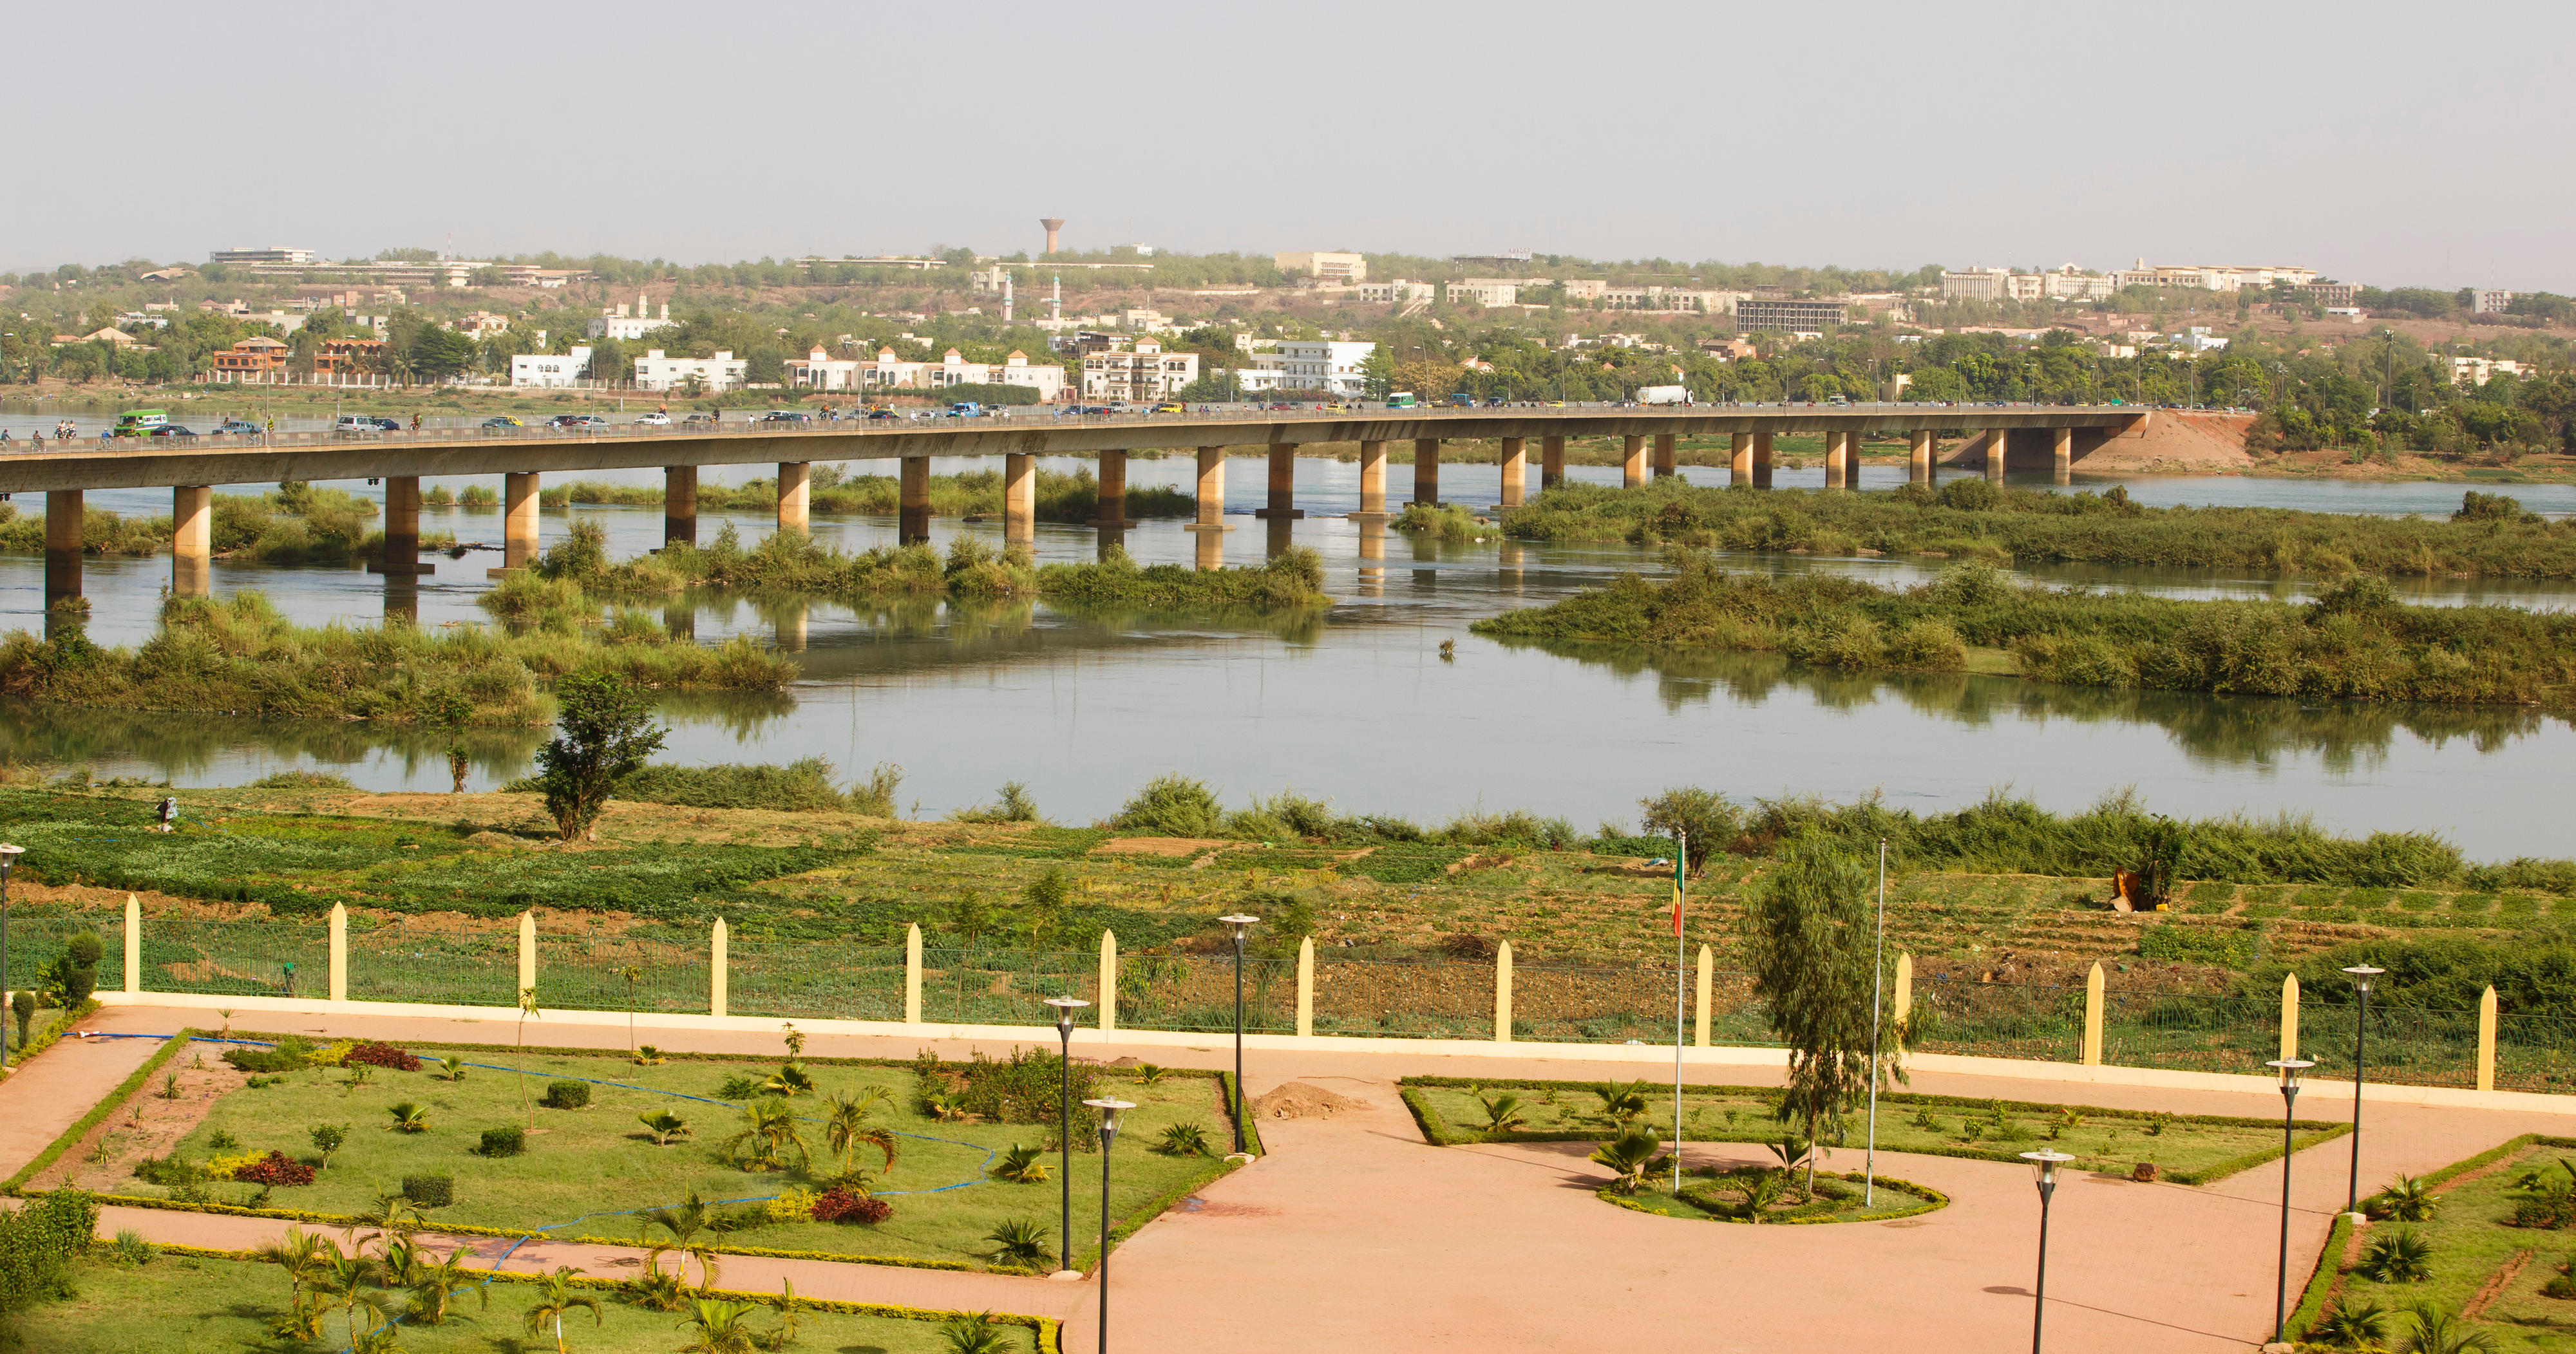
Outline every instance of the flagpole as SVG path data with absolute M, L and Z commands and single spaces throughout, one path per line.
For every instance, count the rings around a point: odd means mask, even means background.
M 1676 950 L 1675 1021 L 1675 1071 L 1673 1120 L 1672 1189 L 1677 1197 L 1681 1184 L 1684 988 L 1684 883 L 1687 860 L 1687 832 L 1676 829 L 1677 847 L 1675 861 L 1673 926 Z
M 1880 838 L 1878 852 L 1877 921 L 1874 953 L 1872 1045 L 1867 1159 L 1865 1167 L 1865 1210 L 1874 1206 L 1874 1168 L 1876 1116 L 1881 1063 L 1880 1051 L 1881 997 L 1883 978 L 1884 921 L 1885 913 L 1885 838 Z

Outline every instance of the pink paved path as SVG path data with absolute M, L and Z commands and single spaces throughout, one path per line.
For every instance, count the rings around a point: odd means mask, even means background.
M 1317 1347 L 1585 1351 L 1619 1354 L 1670 1341 L 1713 1352 L 1878 1348 L 1986 1354 L 2027 1340 L 2037 1204 L 2025 1170 L 1996 1163 L 1882 1153 L 1882 1169 L 1950 1193 L 1953 1206 L 1923 1217 L 1867 1226 L 1751 1228 L 1637 1215 L 1593 1199 L 1600 1175 L 1574 1143 L 1427 1148 L 1395 1096 L 1392 1079 L 1415 1071 L 1594 1080 L 1598 1065 L 1545 1061 L 1427 1059 L 1390 1053 L 1254 1053 L 1246 1070 L 1253 1091 L 1303 1079 L 1372 1103 L 1338 1119 L 1264 1123 L 1272 1156 L 1217 1183 L 1122 1246 L 1111 1259 L 1113 1338 L 1121 1350 L 1306 1354 Z M 2252 1347 L 2270 1330 L 2282 1166 L 2274 1163 L 2203 1189 L 2080 1175 L 2062 1184 L 2052 1217 L 2050 1348 L 2203 1354 Z M 814 1296 L 1061 1315 L 1073 1354 L 1093 1351 L 1094 1284 L 733 1257 L 722 1264 L 726 1286 L 769 1288 L 784 1274 Z M 2520 1132 L 2576 1130 L 2576 1116 L 2371 1105 L 2363 1144 L 2362 1187 L 2450 1162 Z M 0 1150 L 49 1139 L 140 1059 L 110 1046 L 60 1045 L 0 1091 Z M 1936 1093 L 2271 1117 L 2281 1110 L 2276 1095 L 2063 1086 L 2004 1078 L 1918 1075 L 1914 1089 Z M 2293 1188 L 2292 1284 L 2300 1282 L 2344 1198 L 2348 1145 L 2342 1140 L 2299 1154 Z M 272 1026 L 402 1041 L 498 1041 L 506 1023 L 382 1017 L 268 1017 Z M 275 1232 L 267 1221 L 118 1209 L 102 1227 L 134 1226 L 156 1239 L 241 1247 Z M 607 1275 L 638 1253 L 539 1243 L 512 1256 L 512 1267 L 570 1263 Z M 926 1044 L 960 1055 L 965 1046 L 910 1038 L 815 1037 L 812 1054 L 907 1057 Z M 671 1048 L 775 1056 L 774 1035 L 659 1031 L 657 1041 Z M 1092 1044 L 1088 1052 L 1188 1066 L 1224 1066 L 1231 1052 L 1214 1038 L 1202 1051 Z M 159 1033 L 203 1018 L 199 1012 L 133 1007 L 102 1014 L 98 1027 Z M 622 1029 L 560 1026 L 542 1036 L 557 1046 L 624 1047 Z M 1757 1148 L 1691 1147 L 1691 1162 L 1749 1160 Z M 2307 1117 L 2340 1117 L 2350 1106 L 2325 1093 L 2301 1105 Z M 1727 1068 L 1695 1070 L 1692 1080 L 1762 1081 L 1766 1073 Z M 67 1071 L 50 1084 L 35 1080 L 60 1055 Z

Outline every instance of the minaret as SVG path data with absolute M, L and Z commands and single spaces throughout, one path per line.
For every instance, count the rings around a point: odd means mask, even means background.
M 1010 323 L 1013 318 L 1013 276 L 1006 270 L 1002 272 L 1001 305 L 1001 319 L 1006 324 Z
M 1050 303 L 1051 309 L 1050 320 L 1060 323 L 1061 317 L 1061 289 L 1060 274 L 1053 275 L 1052 292 Z

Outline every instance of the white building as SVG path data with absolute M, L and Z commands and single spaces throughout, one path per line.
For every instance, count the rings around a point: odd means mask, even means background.
M 595 339 L 604 338 L 622 341 L 641 339 L 653 331 L 672 324 L 667 299 L 661 305 L 659 318 L 652 318 L 646 298 L 639 296 L 631 315 L 627 304 L 621 303 L 588 322 L 587 336 Z
M 2170 336 L 2168 341 L 2173 347 L 2196 353 L 2223 349 L 2227 347 L 2229 339 L 2214 335 L 2208 326 L 2192 326 L 2179 333 Z
M 1286 389 L 1320 390 L 1339 395 L 1358 395 L 1365 392 L 1361 364 L 1377 348 L 1375 343 L 1304 340 L 1280 340 L 1274 348 L 1251 352 L 1248 366 L 1237 370 L 1241 389 L 1248 393 Z
M 1367 267 L 1363 254 L 1349 252 L 1281 252 L 1273 254 L 1275 266 L 1283 272 L 1304 273 L 1318 284 L 1356 284 L 1366 281 Z
M 1660 286 L 1619 286 L 1597 279 L 1574 279 L 1563 283 L 1567 300 L 1593 302 L 1604 308 L 1613 308 L 1725 314 L 1736 314 L 1737 302 L 1751 298 L 1749 292 L 1672 288 Z
M 573 347 L 569 352 L 561 354 L 530 353 L 514 355 L 511 360 L 510 383 L 513 387 L 569 387 L 587 376 L 588 363 L 593 349 L 587 345 Z
M 1196 352 L 1165 353 L 1157 340 L 1140 338 L 1131 349 L 1088 352 L 1082 357 L 1081 394 L 1085 400 L 1143 402 L 1165 399 L 1197 379 L 1199 358 Z
M 790 359 L 785 363 L 790 385 L 819 390 L 932 390 L 961 385 L 986 384 L 1025 387 L 1035 390 L 1041 403 L 1055 403 L 1063 397 L 1064 368 L 1053 364 L 1031 364 L 1024 353 L 1014 349 L 1001 364 L 964 362 L 958 349 L 950 348 L 938 362 L 900 360 L 890 348 L 882 348 L 872 359 L 833 359 L 819 346 L 802 359 Z
M 2525 370 L 2519 361 L 2456 356 L 2450 359 L 2453 384 L 2465 383 L 2483 386 L 2495 375 L 2522 376 Z
M 1408 303 L 1415 301 L 1430 301 L 1436 299 L 1437 288 L 1429 282 L 1414 282 L 1399 278 L 1379 283 L 1356 283 L 1357 298 L 1363 302 Z
M 720 393 L 740 387 L 746 380 L 748 361 L 734 357 L 730 351 L 719 351 L 711 358 L 667 358 L 663 349 L 653 349 L 635 361 L 634 381 L 637 389 L 666 390 L 685 385 L 691 377 L 697 378 L 701 389 L 709 393 Z
M 2477 314 L 2499 314 L 2506 313 L 2516 294 L 2508 290 L 2494 289 L 2474 289 L 2472 300 L 2472 311 Z
M 2015 272 L 2002 268 L 1974 268 L 1964 271 L 1945 270 L 1940 280 L 1943 301 L 2105 300 L 2116 294 L 2120 284 L 2116 276 L 2082 273 L 2069 264 L 2056 270 L 2027 273 Z
M 2177 265 L 2149 265 L 2140 257 L 2133 268 L 2115 274 L 2119 287 L 2138 286 L 2220 291 L 2259 290 L 2278 285 L 2300 288 L 2317 282 L 2318 270 L 2291 266 Z
M 1463 281 L 1445 284 L 1443 300 L 1448 304 L 1475 304 L 1487 308 L 1518 305 L 1519 282 L 1513 280 L 1469 278 Z

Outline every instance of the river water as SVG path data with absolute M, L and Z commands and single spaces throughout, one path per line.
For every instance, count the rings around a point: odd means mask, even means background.
M 668 702 L 669 759 L 694 763 L 827 757 L 849 776 L 883 762 L 903 767 L 902 803 L 928 815 L 983 801 L 1015 779 L 1058 821 L 1096 819 L 1153 775 L 1175 770 L 1218 786 L 1229 803 L 1292 786 L 1352 812 L 1389 812 L 1432 823 L 1478 806 L 1635 825 L 1638 797 L 1686 783 L 1749 797 L 1882 795 L 1900 807 L 1953 808 L 2003 786 L 2064 810 L 2132 786 L 2156 809 L 2185 815 L 2307 813 L 2335 830 L 2426 829 L 2446 833 L 2475 859 L 2567 854 L 2557 801 L 2576 742 L 2566 721 L 2524 711 L 2355 705 L 2064 688 L 1972 676 L 1856 676 L 1796 670 L 1766 655 L 1653 656 L 1616 650 L 1563 654 L 1501 645 L 1467 633 L 1476 618 L 1552 600 L 1656 561 L 1629 546 L 1421 542 L 1356 526 L 1357 466 L 1302 458 L 1291 539 L 1322 553 L 1334 609 L 1299 621 L 1076 612 L 1045 605 L 757 606 L 737 598 L 697 597 L 670 610 L 704 643 L 743 633 L 799 652 L 804 675 L 789 698 L 695 697 Z M 331 769 L 368 788 L 436 790 L 448 785 L 441 744 L 419 732 L 349 724 L 0 706 L 0 750 L 190 786 L 230 785 L 293 766 Z M 2142 502 L 2239 504 L 2369 513 L 2449 512 L 2461 487 L 2192 477 L 2123 480 Z M 384 581 L 357 570 L 216 562 L 217 595 L 257 588 L 296 620 L 372 625 L 385 613 Z M 127 645 L 149 636 L 169 559 L 88 561 L 93 637 Z M 2295 596 L 2297 583 L 2179 571 L 2058 569 L 2039 576 L 2185 595 Z M 447 559 L 418 588 L 421 624 L 478 623 L 491 553 Z M 1259 561 L 1281 525 L 1257 521 L 1263 462 L 1230 462 L 1228 564 Z M 659 545 L 659 507 L 547 510 L 540 532 L 551 543 L 579 516 L 602 522 L 618 558 Z M 2421 581 L 2414 600 L 2566 606 L 2576 588 Z M 41 560 L 0 555 L 0 629 L 41 626 Z M 479 735 L 474 784 L 484 788 L 523 773 L 540 732 Z M 1144 562 L 1189 562 L 1193 539 L 1170 521 L 1128 532 L 1127 548 Z M 1923 574 L 1903 560 L 1743 558 L 1745 567 L 1843 569 L 1895 581 Z M 498 512 L 425 509 L 423 530 L 498 545 Z M 1496 466 L 1445 465 L 1443 496 L 1472 508 L 1498 500 Z M 816 518 L 814 534 L 845 549 L 892 543 L 893 520 Z M 1095 533 L 1041 523 L 1035 544 L 1041 560 L 1092 559 Z M 1130 484 L 1191 486 L 1191 460 L 1133 459 Z M 2512 485 L 2502 489 L 2543 513 L 2576 512 L 2576 488 Z M 166 515 L 168 491 L 93 492 L 92 506 Z M 705 514 L 701 542 L 729 523 L 750 543 L 773 529 L 769 514 Z M 1902 482 L 1903 466 L 1867 465 L 1865 488 Z M 1820 487 L 1821 467 L 1779 472 L 1782 486 Z M 935 540 L 1000 525 L 936 520 Z M 1615 483 L 1615 468 L 1569 467 L 1574 478 Z M 762 471 L 709 468 L 708 481 L 740 482 Z M 658 486 L 656 470 L 593 477 Z M 0 419 L 20 437 L 52 417 Z M 1685 467 L 1693 481 L 1723 483 L 1723 468 Z M 999 463 L 939 460 L 940 474 Z M 1410 490 L 1406 468 L 1391 467 L 1391 491 Z

